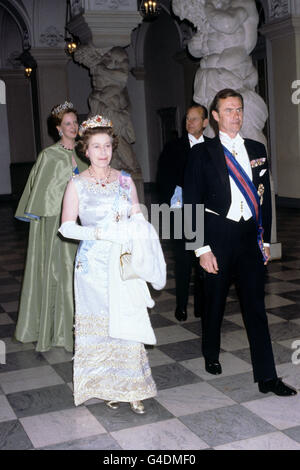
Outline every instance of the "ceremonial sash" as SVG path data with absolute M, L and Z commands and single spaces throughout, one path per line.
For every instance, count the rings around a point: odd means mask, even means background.
M 264 261 L 266 261 L 267 257 L 265 254 L 263 244 L 263 232 L 261 211 L 260 200 L 255 186 L 251 180 L 231 152 L 224 146 L 223 146 L 227 167 L 230 175 L 243 195 L 250 209 L 257 226 L 257 239 L 260 250 L 261 250 Z

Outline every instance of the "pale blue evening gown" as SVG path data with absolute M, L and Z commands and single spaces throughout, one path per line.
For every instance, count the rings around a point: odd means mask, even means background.
M 92 398 L 97 398 L 109 401 L 131 402 L 153 397 L 157 392 L 143 343 L 111 338 L 108 333 L 109 311 L 109 295 L 116 295 L 112 287 L 109 291 L 108 278 L 112 242 L 103 240 L 95 241 L 82 241 L 79 246 L 75 262 L 74 284 L 75 288 L 75 345 L 74 368 L 74 403 L 78 405 Z M 82 226 L 92 226 L 103 227 L 113 220 L 129 216 L 131 205 L 129 186 L 124 186 L 117 180 L 104 186 L 91 181 L 79 175 L 73 178 L 79 199 L 79 216 Z

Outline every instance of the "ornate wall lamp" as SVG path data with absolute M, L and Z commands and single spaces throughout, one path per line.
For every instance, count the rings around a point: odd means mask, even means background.
M 19 59 L 23 65 L 24 67 L 24 72 L 27 77 L 30 78 L 32 74 L 33 70 L 35 70 L 37 66 L 37 64 L 33 56 L 31 55 L 30 50 L 31 49 L 27 49 L 23 51 L 23 52 L 19 57 Z
M 25 75 L 28 77 L 30 77 L 32 72 L 32 68 L 30 67 L 26 67 L 25 70 Z
M 66 12 L 65 33 L 65 50 L 68 55 L 72 55 L 77 49 L 79 45 L 79 39 L 70 34 L 67 28 L 67 26 L 71 19 L 71 7 L 70 0 L 67 0 L 66 5 Z
M 158 17 L 159 13 L 160 13 L 161 7 L 158 1 L 146 0 L 141 0 L 139 10 L 145 21 L 151 21 Z

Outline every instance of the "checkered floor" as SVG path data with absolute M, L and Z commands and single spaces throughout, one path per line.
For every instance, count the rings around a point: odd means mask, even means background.
M 174 263 L 170 244 L 163 243 L 168 267 L 168 281 L 166 290 L 155 294 L 156 304 L 150 316 L 157 335 L 158 345 L 147 350 L 158 390 L 157 398 L 145 401 L 147 415 L 134 415 L 125 403 L 116 411 L 109 410 L 101 400 L 92 400 L 76 408 L 73 403 L 71 354 L 58 347 L 46 353 L 35 353 L 34 344 L 21 344 L 12 339 L 17 318 L 18 302 L 26 251 L 27 225 L 13 220 L 13 208 L 7 203 L 0 203 L 1 226 L 0 231 L 0 338 L 6 345 L 6 364 L 0 365 L 0 449 L 98 449 L 109 450 L 124 449 L 165 450 L 231 449 L 300 449 L 300 393 L 294 397 L 281 398 L 271 394 L 261 395 L 253 381 L 248 344 L 234 290 L 230 291 L 223 325 L 221 362 L 223 367 L 223 375 L 215 377 L 206 373 L 201 352 L 201 328 L 199 320 L 193 317 L 191 303 L 188 321 L 180 324 L 174 319 L 175 297 Z M 269 265 L 266 289 L 266 303 L 278 374 L 290 385 L 300 389 L 300 365 L 292 364 L 292 343 L 300 338 L 300 210 L 285 209 L 278 212 L 279 241 L 283 244 L 283 258 Z

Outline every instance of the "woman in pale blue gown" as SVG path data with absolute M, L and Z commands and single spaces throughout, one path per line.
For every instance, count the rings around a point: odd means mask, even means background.
M 155 396 L 157 392 L 148 361 L 146 350 L 142 342 L 110 337 L 109 331 L 110 305 L 118 295 L 117 286 L 112 284 L 110 271 L 119 269 L 118 258 L 113 257 L 114 246 L 122 243 L 122 223 L 140 211 L 135 185 L 129 175 L 111 168 L 110 163 L 115 142 L 110 122 L 98 115 L 82 124 L 81 132 L 82 136 L 81 150 L 90 161 L 90 167 L 79 175 L 72 178 L 65 193 L 60 231 L 65 237 L 82 240 L 80 244 L 75 262 L 75 345 L 74 368 L 74 403 L 78 405 L 93 397 L 104 400 L 109 408 L 117 409 L 120 402 L 129 402 L 132 410 L 136 413 L 143 414 L 145 410 L 142 400 Z M 75 223 L 79 216 L 81 225 Z

